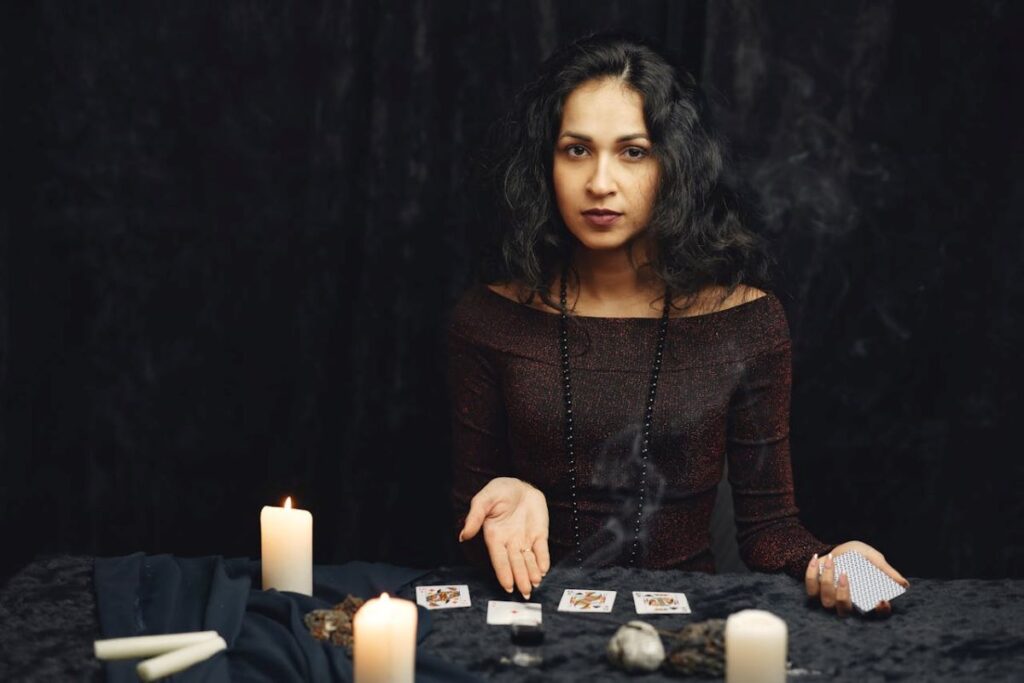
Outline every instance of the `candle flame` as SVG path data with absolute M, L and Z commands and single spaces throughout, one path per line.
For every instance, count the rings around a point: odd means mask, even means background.
M 292 507 L 292 501 L 290 496 L 289 495 L 284 503 L 284 508 L 287 509 L 291 509 Z
M 387 593 L 385 592 L 386 593 L 382 593 L 380 597 L 381 601 L 386 602 L 390 599 Z

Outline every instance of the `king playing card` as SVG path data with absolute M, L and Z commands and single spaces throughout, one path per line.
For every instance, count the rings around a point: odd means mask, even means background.
M 616 591 L 608 591 L 584 589 L 565 589 L 557 611 L 570 612 L 612 612 Z

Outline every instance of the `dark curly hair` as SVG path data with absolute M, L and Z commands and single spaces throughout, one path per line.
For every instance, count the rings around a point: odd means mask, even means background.
M 602 32 L 585 36 L 559 48 L 540 67 L 540 75 L 519 92 L 510 111 L 497 122 L 495 152 L 484 168 L 492 198 L 504 208 L 491 245 L 489 266 L 484 266 L 484 281 L 516 281 L 521 287 L 522 301 L 532 301 L 535 294 L 554 308 L 548 288 L 567 259 L 575 240 L 563 222 L 556 204 L 552 177 L 553 155 L 566 97 L 583 82 L 604 78 L 618 78 L 642 96 L 644 118 L 652 143 L 652 154 L 660 165 L 660 179 L 648 228 L 654 248 L 647 265 L 684 309 L 694 302 L 694 296 L 710 284 L 724 287 L 723 301 L 741 284 L 767 289 L 772 264 L 765 240 L 749 228 L 752 207 L 726 160 L 724 143 L 711 127 L 707 102 L 690 73 L 680 72 L 644 38 L 620 32 Z

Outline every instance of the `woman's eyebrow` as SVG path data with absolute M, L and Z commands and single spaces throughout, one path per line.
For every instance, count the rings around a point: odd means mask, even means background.
M 634 133 L 632 134 L 624 135 L 617 138 L 616 142 L 622 142 L 641 138 L 649 140 L 648 136 L 643 133 Z M 593 141 L 591 137 L 570 131 L 566 131 L 561 135 L 559 139 L 566 137 L 570 137 L 589 142 Z

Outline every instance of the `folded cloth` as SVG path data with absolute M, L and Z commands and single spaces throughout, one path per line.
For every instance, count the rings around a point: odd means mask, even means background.
M 425 571 L 376 563 L 354 562 L 339 566 L 314 566 L 314 596 L 260 589 L 260 562 L 247 559 L 214 557 L 186 558 L 138 553 L 124 557 L 96 558 L 94 574 L 100 629 L 103 639 L 188 631 L 215 630 L 227 641 L 228 650 L 177 675 L 174 680 L 197 683 L 323 681 L 353 681 L 352 661 L 343 648 L 312 638 L 303 621 L 308 611 L 331 607 L 349 594 L 369 599 L 383 592 L 412 599 L 411 582 L 425 575 Z M 477 677 L 419 648 L 416 657 L 418 683 L 478 681 Z M 105 662 L 107 680 L 113 683 L 137 682 L 134 660 Z M 419 607 L 417 640 L 421 643 L 431 627 L 429 612 Z

